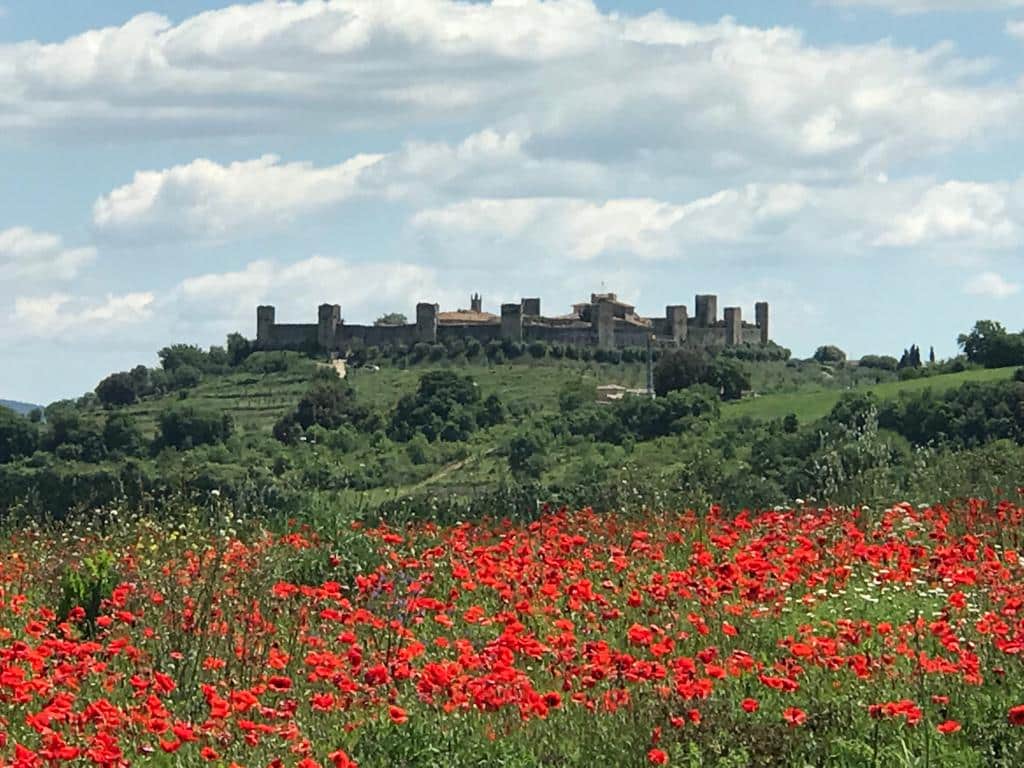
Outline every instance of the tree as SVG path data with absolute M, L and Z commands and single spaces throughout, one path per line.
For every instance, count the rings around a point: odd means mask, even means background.
M 1024 334 L 1009 334 L 1000 323 L 989 320 L 977 321 L 971 333 L 959 335 L 958 342 L 969 361 L 990 368 L 1018 365 L 1024 363 Z
M 859 364 L 861 368 L 866 368 L 890 371 L 896 371 L 899 366 L 899 360 L 893 356 L 879 355 L 865 355 L 860 359 Z
M 47 429 L 40 444 L 43 449 L 55 453 L 60 457 L 67 460 L 81 460 L 89 462 L 100 462 L 106 457 L 106 450 L 101 427 L 92 420 L 83 420 L 75 406 L 63 402 L 49 406 L 46 411 L 47 421 Z
M 509 467 L 513 474 L 519 477 L 538 478 L 544 471 L 547 453 L 547 442 L 535 429 L 527 432 L 515 435 L 510 441 L 507 448 Z
M 190 405 L 170 407 L 159 415 L 158 421 L 161 445 L 186 450 L 196 446 L 224 442 L 233 432 L 233 421 L 230 414 L 200 409 Z
M 820 347 L 814 352 L 813 359 L 817 362 L 823 364 L 836 364 L 845 362 L 847 358 L 846 353 L 836 345 L 825 345 Z
M 709 378 L 709 360 L 707 356 L 702 350 L 690 348 L 682 348 L 663 355 L 659 360 L 654 369 L 654 386 L 657 396 L 665 396 L 670 392 L 707 382 Z
M 129 414 L 122 412 L 112 413 L 107 419 L 103 431 L 103 439 L 108 452 L 129 456 L 140 455 L 145 441 L 142 434 L 135 421 Z
M 232 333 L 227 336 L 226 344 L 228 361 L 229 365 L 236 367 L 242 364 L 249 356 L 253 351 L 253 346 L 251 342 L 239 333 Z
M 102 404 L 109 407 L 129 405 L 137 401 L 137 392 L 134 379 L 130 373 L 120 372 L 109 375 L 98 384 L 95 390 L 97 396 Z
M 171 388 L 179 390 L 191 388 L 197 386 L 202 379 L 202 374 L 199 368 L 189 364 L 185 364 L 175 368 L 169 374 Z
M 332 371 L 330 376 L 322 376 L 315 378 L 310 388 L 300 401 L 295 412 L 295 420 L 305 430 L 316 424 L 327 429 L 336 429 L 344 425 L 349 425 L 363 430 L 371 416 L 369 409 L 357 403 L 354 390 L 348 382 L 337 377 Z
M 158 355 L 164 370 L 171 372 L 185 366 L 190 366 L 202 371 L 208 367 L 209 359 L 207 352 L 194 345 L 184 344 L 175 344 L 159 350 Z
M 387 313 L 378 318 L 374 323 L 375 326 L 398 326 L 407 325 L 408 321 L 406 315 L 399 313 Z
M 483 405 L 476 383 L 469 377 L 460 375 L 452 371 L 441 370 L 428 372 L 421 377 L 417 391 L 401 398 L 392 414 L 389 435 L 395 440 L 406 442 L 417 433 L 421 433 L 429 440 L 459 441 L 464 440 L 482 425 L 488 424 L 501 402 L 496 399 L 487 405 Z
M 17 458 L 31 455 L 37 449 L 39 439 L 37 427 L 29 420 L 4 407 L 0 407 L 0 465 L 9 462 Z
M 709 383 L 718 389 L 723 400 L 736 400 L 741 398 L 743 393 L 750 389 L 751 383 L 749 374 L 744 366 L 736 360 L 725 358 L 718 358 L 712 364 L 709 371 Z

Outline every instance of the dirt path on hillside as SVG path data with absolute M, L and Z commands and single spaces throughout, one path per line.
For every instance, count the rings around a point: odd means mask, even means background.
M 413 486 L 411 490 L 418 490 L 425 486 L 440 480 L 453 473 L 462 469 L 468 465 L 493 454 L 497 451 L 497 448 L 491 448 L 479 455 L 469 457 L 443 466 L 438 472 Z
M 332 361 L 332 366 L 338 374 L 339 378 L 344 379 L 347 377 L 347 364 L 345 358 L 340 358 Z

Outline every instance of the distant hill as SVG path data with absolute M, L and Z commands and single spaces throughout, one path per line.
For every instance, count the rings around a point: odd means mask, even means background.
M 37 408 L 43 407 L 34 404 L 0 399 L 0 406 L 14 411 L 17 413 L 25 415 Z

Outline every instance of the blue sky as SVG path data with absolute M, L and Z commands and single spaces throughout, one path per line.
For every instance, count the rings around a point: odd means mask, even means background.
M 1023 327 L 1024 182 L 1019 168 L 1024 120 L 1024 0 L 781 0 L 762 2 L 343 0 L 222 5 L 194 0 L 70 3 L 63 0 L 0 0 L 0 397 L 42 402 L 83 393 L 110 371 L 155 361 L 155 350 L 170 342 L 220 343 L 231 330 L 254 334 L 256 303 L 276 303 L 280 321 L 311 322 L 321 301 L 341 303 L 345 318 L 359 323 L 429 298 L 454 309 L 479 290 L 489 308 L 524 295 L 540 295 L 552 314 L 602 286 L 626 296 L 648 315 L 707 291 L 752 315 L 755 300 L 771 301 L 776 340 L 805 356 L 821 343 L 837 343 L 852 354 L 897 353 L 913 343 L 953 355 L 956 335 L 981 317 Z

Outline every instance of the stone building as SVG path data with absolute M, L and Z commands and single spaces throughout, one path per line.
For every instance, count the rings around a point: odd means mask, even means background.
M 567 315 L 543 316 L 540 298 L 525 298 L 516 303 L 502 304 L 497 314 L 484 311 L 481 297 L 474 293 L 469 308 L 442 312 L 437 304 L 428 302 L 417 303 L 414 322 L 401 325 L 354 325 L 343 321 L 340 304 L 324 304 L 319 307 L 317 324 L 277 324 L 274 306 L 260 306 L 257 310 L 257 348 L 264 350 L 316 350 L 329 353 L 344 353 L 354 345 L 376 346 L 403 345 L 474 339 L 484 343 L 494 340 L 535 341 L 609 349 L 645 346 L 649 338 L 660 346 L 733 346 L 748 343 L 767 344 L 770 339 L 768 302 L 755 304 L 754 323 L 745 322 L 740 307 L 727 307 L 719 320 L 717 295 L 696 295 L 693 317 L 685 305 L 669 305 L 661 317 L 641 317 L 634 306 L 622 301 L 613 293 L 595 293 L 586 301 L 574 304 Z

